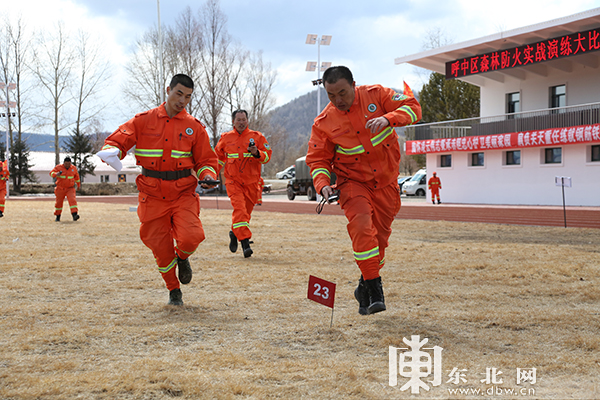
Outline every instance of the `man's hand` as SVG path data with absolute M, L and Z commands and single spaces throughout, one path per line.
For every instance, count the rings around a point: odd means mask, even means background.
M 371 133 L 375 133 L 379 132 L 389 125 L 389 121 L 384 117 L 378 117 L 367 121 L 366 125 L 365 126 L 366 129 L 370 129 Z
M 321 195 L 325 198 L 326 201 L 328 201 L 330 196 L 333 194 L 333 189 L 330 187 L 332 186 L 324 186 L 321 191 Z
M 256 157 L 260 154 L 259 153 L 258 149 L 254 143 L 253 143 L 246 149 L 255 157 Z

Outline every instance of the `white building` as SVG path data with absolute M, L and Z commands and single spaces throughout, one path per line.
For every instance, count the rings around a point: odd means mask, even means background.
M 119 182 L 130 182 L 134 183 L 136 178 L 141 172 L 141 167 L 136 165 L 135 157 L 129 153 L 122 161 L 123 167 L 121 171 L 117 173 L 114 169 L 106 164 L 98 157 L 94 155 L 89 159 L 95 166 L 95 176 L 90 174 L 86 175 L 83 181 L 85 183 L 93 183 L 108 182 L 112 183 Z M 30 152 L 30 159 L 31 169 L 37 177 L 39 183 L 52 183 L 53 181 L 49 174 L 51 170 L 55 167 L 55 152 Z M 69 155 L 72 159 L 72 155 L 65 153 L 60 153 L 60 163 L 62 164 L 65 157 Z
M 600 206 L 600 7 L 582 13 L 408 56 L 396 58 L 395 64 L 409 63 L 445 75 L 447 79 L 460 79 L 480 87 L 481 97 L 480 118 L 475 119 L 416 125 L 407 131 L 406 154 L 426 154 L 428 179 L 435 170 L 442 181 L 441 201 L 453 203 L 535 205 L 562 205 L 562 188 L 555 184 L 556 177 L 571 177 L 572 187 L 564 188 L 567 205 Z

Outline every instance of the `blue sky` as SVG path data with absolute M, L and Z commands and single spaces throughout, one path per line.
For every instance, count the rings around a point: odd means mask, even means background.
M 249 51 L 263 51 L 263 58 L 279 73 L 274 92 L 277 105 L 281 105 L 314 89 L 311 82 L 318 73 L 305 71 L 306 61 L 317 61 L 317 46 L 305 44 L 306 34 L 333 35 L 331 46 L 321 46 L 321 61 L 329 61 L 336 65 L 348 65 L 353 71 L 357 84 L 380 84 L 401 89 L 403 79 L 417 91 L 426 82 L 427 74 L 410 65 L 394 66 L 394 58 L 422 51 L 427 32 L 433 29 L 440 29 L 448 39 L 455 43 L 558 18 L 599 7 L 600 0 L 506 0 L 495 3 L 471 0 L 349 0 L 345 1 L 321 0 L 288 1 L 282 0 L 221 0 L 221 9 L 227 17 L 229 33 Z M 157 23 L 157 0 L 0 0 L 0 9 L 5 10 L 11 19 L 20 14 L 30 28 L 48 26 L 61 19 L 71 30 L 84 29 L 101 37 L 105 50 L 114 63 L 114 82 L 111 86 L 110 96 L 118 96 L 119 87 L 123 78 L 122 65 L 139 37 Z M 171 25 L 187 6 L 196 11 L 204 1 L 184 1 L 160 0 L 162 25 Z M 122 107 L 106 118 L 106 128 L 111 130 L 116 122 L 132 112 L 141 110 L 127 110 Z

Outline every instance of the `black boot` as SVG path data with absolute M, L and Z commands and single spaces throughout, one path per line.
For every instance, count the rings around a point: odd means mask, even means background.
M 60 222 L 61 215 L 56 215 L 55 220 L 55 222 Z
M 250 243 L 249 239 L 244 239 L 240 241 L 243 249 L 244 257 L 246 258 L 250 257 L 253 253 L 252 249 L 250 247 Z
M 178 275 L 179 281 L 183 284 L 187 284 L 191 281 L 192 277 L 192 270 L 188 259 L 181 259 L 177 256 L 178 271 Z
M 230 251 L 234 253 L 237 251 L 238 247 L 238 243 L 237 238 L 233 232 L 231 231 L 229 232 L 230 242 L 229 247 Z
M 169 300 L 168 305 L 172 305 L 179 306 L 183 305 L 182 297 L 182 293 L 180 289 L 179 288 L 177 289 L 171 290 L 169 296 Z
M 0 211 L 0 218 L 3 217 L 3 213 L 4 212 Z
M 370 304 L 370 298 L 362 276 L 361 274 L 358 285 L 354 292 L 355 299 L 359 302 L 359 307 L 358 311 L 360 315 L 368 315 L 368 308 Z
M 76 212 L 72 213 L 72 215 L 73 221 L 77 221 L 80 217 L 77 212 Z
M 370 304 L 367 309 L 369 314 L 373 314 L 382 311 L 387 310 L 384 301 L 384 297 L 381 279 L 381 277 L 379 277 L 371 280 L 365 280 L 364 283 L 368 291 L 370 299 Z

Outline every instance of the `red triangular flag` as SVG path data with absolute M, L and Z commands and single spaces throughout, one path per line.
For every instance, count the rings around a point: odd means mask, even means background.
M 403 81 L 404 85 L 404 89 L 403 94 L 410 97 L 414 97 L 414 93 L 405 81 Z

